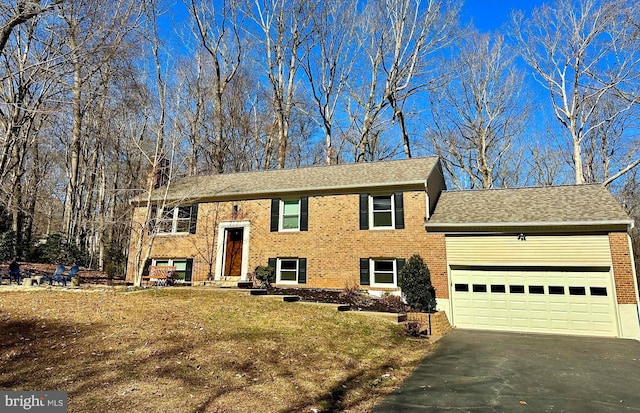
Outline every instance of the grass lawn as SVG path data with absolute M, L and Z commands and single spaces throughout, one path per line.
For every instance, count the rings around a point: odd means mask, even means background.
M 132 291 L 42 289 L 34 291 L 4 291 L 0 288 L 0 388 L 6 390 L 60 390 L 69 392 L 69 412 L 290 412 L 333 411 L 366 412 L 397 386 L 432 348 L 427 340 L 406 338 L 401 327 L 384 320 L 360 314 L 338 312 L 333 308 L 296 303 L 286 303 L 267 297 L 254 297 L 232 291 L 184 288 Z

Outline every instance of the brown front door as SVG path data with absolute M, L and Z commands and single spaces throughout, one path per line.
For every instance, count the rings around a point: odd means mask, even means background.
M 241 228 L 226 229 L 225 256 L 225 262 L 224 277 L 241 277 L 243 241 L 243 229 Z

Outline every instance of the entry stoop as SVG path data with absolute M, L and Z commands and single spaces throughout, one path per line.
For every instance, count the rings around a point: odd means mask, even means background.
M 240 289 L 252 289 L 253 287 L 253 282 L 251 281 L 239 281 L 241 282 L 237 282 L 236 287 Z

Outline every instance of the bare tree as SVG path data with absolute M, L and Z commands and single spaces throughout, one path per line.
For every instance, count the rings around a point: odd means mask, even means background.
M 8 3 L 3 3 L 0 7 L 0 15 L 3 19 L 3 23 L 0 27 L 0 53 L 3 53 L 6 45 L 14 29 L 21 24 L 25 23 L 37 16 L 47 12 L 63 2 L 63 0 L 40 1 L 36 0 L 16 0 L 14 4 Z
M 103 4 L 99 7 L 89 0 L 69 0 L 62 5 L 62 17 L 66 30 L 65 37 L 70 55 L 70 62 L 71 116 L 72 120 L 71 139 L 69 143 L 68 180 L 63 218 L 64 232 L 68 240 L 79 241 L 80 202 L 82 189 L 81 184 L 81 155 L 88 141 L 83 124 L 86 106 L 91 98 L 100 95 L 100 90 L 104 90 L 98 75 L 120 50 L 126 37 L 137 27 L 140 16 L 139 6 L 123 0 Z
M 608 96 L 603 98 L 594 111 L 594 122 L 597 126 L 592 133 L 585 138 L 583 147 L 584 161 L 584 174 L 587 182 L 597 182 L 602 181 L 606 186 L 640 163 L 640 135 L 636 132 L 638 124 L 640 105 L 634 110 L 620 111 L 621 107 L 625 107 L 628 102 L 615 96 Z M 621 165 L 627 165 L 625 169 L 616 172 L 613 168 Z
M 32 191 L 29 182 L 33 176 L 38 174 L 41 165 L 38 153 L 39 140 L 46 129 L 50 116 L 54 111 L 54 98 L 59 91 L 56 77 L 51 75 L 57 68 L 54 57 L 59 55 L 59 45 L 54 34 L 40 28 L 40 18 L 36 17 L 14 29 L 10 45 L 0 57 L 0 79 L 0 124 L 0 182 L 3 193 L 0 199 L 0 203 L 10 211 L 12 217 L 11 228 L 15 235 L 14 256 L 20 256 L 24 240 L 30 240 L 34 221 L 35 205 L 38 195 L 37 191 Z
M 470 32 L 451 60 L 443 62 L 442 67 L 453 72 L 450 82 L 439 91 L 431 93 L 433 126 L 427 132 L 446 169 L 454 178 L 457 187 L 490 188 L 506 185 L 513 173 L 505 165 L 514 163 L 514 147 L 525 128 L 528 114 L 527 100 L 523 95 L 523 76 L 515 69 L 514 56 L 500 35 L 493 37 Z
M 348 78 L 356 61 L 356 45 L 354 41 L 356 17 L 356 8 L 339 0 L 332 0 L 320 3 L 312 17 L 313 36 L 308 37 L 304 45 L 305 51 L 303 55 L 302 67 L 308 79 L 316 114 L 313 118 L 324 131 L 325 161 L 327 165 L 338 162 L 338 152 L 333 144 L 336 125 L 337 110 L 346 90 Z
M 224 170 L 224 106 L 225 91 L 241 66 L 243 55 L 243 47 L 240 36 L 243 19 L 239 11 L 240 1 L 232 0 L 224 1 L 220 4 L 199 0 L 190 0 L 187 4 L 197 38 L 202 49 L 207 52 L 211 60 L 211 68 L 213 108 L 213 117 L 215 138 L 213 144 L 213 154 L 212 158 L 214 171 L 221 174 Z
M 272 100 L 275 130 L 277 138 L 277 168 L 284 168 L 286 163 L 287 147 L 289 139 L 291 115 L 294 108 L 295 89 L 298 70 L 302 59 L 300 55 L 303 51 L 302 46 L 309 35 L 310 16 L 315 12 L 315 2 L 308 0 L 256 0 L 252 18 L 259 28 L 261 33 L 254 34 L 253 40 L 261 45 L 260 51 L 262 60 L 269 84 L 272 90 Z
M 640 50 L 637 46 L 637 28 L 628 16 L 637 16 L 639 3 L 622 0 L 558 0 L 554 3 L 535 9 L 531 17 L 525 21 L 522 13 L 514 15 L 515 34 L 520 46 L 521 55 L 533 70 L 541 85 L 547 89 L 554 115 L 567 134 L 570 140 L 575 183 L 580 184 L 588 180 L 601 181 L 620 176 L 639 163 L 636 159 L 628 164 L 614 167 L 622 173 L 613 175 L 608 179 L 603 176 L 591 176 L 585 169 L 584 144 L 597 133 L 604 131 L 603 127 L 631 110 L 640 103 L 637 92 L 640 69 Z M 600 107 L 616 95 L 627 97 L 604 116 L 597 116 L 603 113 Z
M 431 56 L 452 41 L 458 9 L 457 5 L 452 2 L 443 0 L 428 0 L 424 3 L 418 0 L 380 0 L 369 2 L 365 8 L 360 22 L 359 43 L 365 54 L 366 68 L 359 77 L 353 77 L 350 82 L 351 98 L 357 104 L 359 119 L 356 123 L 358 138 L 356 145 L 356 161 L 373 160 L 372 155 L 376 150 L 374 144 L 378 142 L 384 113 L 390 108 L 392 120 L 397 121 L 402 137 L 403 150 L 406 157 L 411 157 L 411 143 L 405 108 L 410 97 L 428 89 L 429 79 L 427 75 Z

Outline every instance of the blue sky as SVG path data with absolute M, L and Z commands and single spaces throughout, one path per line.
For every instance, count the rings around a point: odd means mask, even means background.
M 545 1 L 541 0 L 463 0 L 464 3 L 461 12 L 461 23 L 466 24 L 472 21 L 477 29 L 482 32 L 495 31 L 510 20 L 510 15 L 512 10 L 522 10 L 529 14 L 533 8 L 540 6 Z M 178 1 L 167 15 L 163 16 L 165 20 L 164 24 L 171 27 L 173 22 L 181 22 L 185 17 L 186 11 L 181 1 Z
M 545 1 L 537 0 L 464 0 L 464 4 L 461 11 L 461 22 L 465 24 L 473 21 L 474 25 L 479 31 L 484 32 L 493 31 L 499 28 L 505 23 L 510 22 L 511 10 L 522 10 L 529 15 L 533 8 L 540 6 Z

